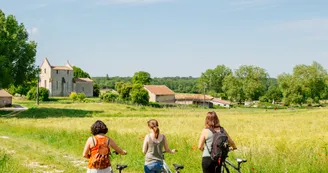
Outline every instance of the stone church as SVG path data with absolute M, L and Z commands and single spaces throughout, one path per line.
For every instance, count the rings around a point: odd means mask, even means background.
M 45 88 L 49 90 L 49 95 L 52 96 L 69 96 L 71 92 L 82 93 L 83 93 L 88 97 L 92 97 L 93 95 L 93 82 L 91 79 L 87 78 L 74 78 L 74 74 L 72 65 L 67 61 L 66 65 L 64 66 L 52 66 L 48 60 L 47 58 L 46 58 L 40 67 L 41 71 L 40 76 L 40 81 L 39 86 Z

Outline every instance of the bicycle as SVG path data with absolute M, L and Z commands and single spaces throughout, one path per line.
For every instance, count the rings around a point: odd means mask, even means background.
M 165 151 L 163 151 L 163 168 L 161 173 L 172 173 L 172 172 L 168 166 L 164 159 L 164 155 Z M 175 171 L 175 173 L 180 173 L 180 171 L 178 170 L 185 168 L 183 167 L 185 166 L 181 165 L 175 163 L 173 164 Z
M 237 166 L 233 164 L 233 163 L 226 159 L 225 162 L 223 162 L 221 169 L 221 173 L 224 173 L 226 171 L 228 173 L 230 173 L 230 171 L 228 167 L 226 166 L 228 165 L 233 168 L 239 173 L 241 173 L 241 164 L 247 162 L 247 160 L 245 159 L 235 158 L 235 159 L 238 163 L 238 165 Z
M 116 170 L 120 171 L 118 172 L 121 173 L 122 173 L 122 169 L 123 171 L 126 167 L 127 169 L 127 165 L 121 164 L 117 164 L 116 166 Z M 114 151 L 110 153 L 110 155 L 114 154 L 118 155 L 119 153 L 115 151 Z

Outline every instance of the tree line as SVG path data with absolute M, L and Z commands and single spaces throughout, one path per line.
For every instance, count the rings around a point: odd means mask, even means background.
M 324 100 L 328 98 L 328 79 L 327 70 L 320 64 L 314 61 L 311 65 L 296 65 L 293 70 L 292 74 L 284 73 L 278 76 L 277 79 L 270 78 L 266 70 L 260 67 L 249 65 L 244 65 L 233 71 L 224 65 L 219 65 L 213 69 L 209 69 L 202 73 L 198 81 L 199 88 L 207 89 L 209 94 L 241 103 L 245 101 L 252 101 L 259 100 L 263 102 L 283 102 L 285 105 L 296 104 L 300 105 L 307 104 L 319 103 L 320 100 Z
M 198 93 L 199 91 L 199 87 L 198 89 L 197 84 L 198 78 L 194 77 L 180 77 L 176 76 L 178 77 L 163 77 L 161 78 L 157 77 L 151 78 L 150 84 L 153 85 L 165 85 L 177 93 Z M 115 84 L 118 82 L 131 82 L 132 84 L 132 77 L 117 77 L 119 76 L 113 77 L 109 77 L 106 75 L 107 77 L 93 77 L 92 79 L 98 84 L 101 89 L 105 89 L 107 88 L 111 89 L 115 89 Z
M 252 65 L 244 65 L 235 70 L 233 70 L 224 65 L 219 65 L 212 69 L 208 69 L 204 72 L 202 72 L 199 78 L 191 77 L 173 77 L 151 78 L 149 73 L 145 72 L 140 72 L 147 80 L 146 84 L 161 85 L 166 85 L 177 93 L 205 93 L 212 96 L 240 103 L 248 101 L 276 102 L 282 102 L 286 105 L 295 104 L 308 104 L 319 103 L 320 100 L 328 99 L 328 78 L 327 71 L 322 65 L 317 62 L 314 62 L 310 65 L 295 65 L 292 74 L 284 73 L 275 78 L 271 78 L 265 69 Z M 133 83 L 136 74 L 132 77 L 107 77 L 93 77 L 94 81 L 99 84 L 100 88 L 108 88 L 117 89 L 117 85 L 123 85 L 120 83 Z

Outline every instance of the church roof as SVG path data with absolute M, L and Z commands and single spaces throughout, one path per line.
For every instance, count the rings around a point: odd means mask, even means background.
M 74 81 L 77 82 L 92 82 L 94 81 L 89 78 L 75 78 Z
M 45 63 L 47 63 L 52 69 L 57 70 L 73 70 L 73 68 L 71 64 L 70 64 L 68 60 L 66 64 L 67 65 L 61 66 L 52 66 L 47 58 L 46 57 L 40 67 Z
M 72 70 L 74 69 L 68 66 L 51 66 L 52 69 L 57 70 Z

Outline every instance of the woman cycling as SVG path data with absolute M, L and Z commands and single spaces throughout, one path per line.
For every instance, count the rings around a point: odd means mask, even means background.
M 127 154 L 127 152 L 119 147 L 117 145 L 114 140 L 104 135 L 108 132 L 108 129 L 106 125 L 102 121 L 98 120 L 91 126 L 91 132 L 93 136 L 88 138 L 87 142 L 86 142 L 83 153 L 83 157 L 89 159 L 87 173 L 113 173 L 109 159 L 109 148 L 111 147 L 117 152 L 123 155 Z M 105 151 L 107 156 L 106 157 L 107 161 L 98 164 L 96 155 L 98 155 L 100 150 L 98 151 L 99 148 L 102 148 L 102 151 Z
M 163 165 L 163 155 L 162 150 L 163 152 L 163 147 L 165 148 L 165 152 L 170 153 L 175 153 L 176 151 L 175 149 L 171 150 L 168 146 L 168 143 L 166 137 L 162 134 L 160 134 L 160 131 L 158 127 L 158 121 L 154 119 L 152 119 L 147 122 L 148 124 L 149 129 L 151 133 L 145 136 L 143 147 L 143 153 L 146 154 L 145 158 L 145 162 L 144 169 L 145 173 L 160 173 L 162 169 Z
M 208 112 L 205 121 L 205 127 L 202 131 L 199 141 L 198 148 L 203 152 L 202 159 L 202 167 L 203 173 L 220 173 L 221 167 L 221 165 L 216 164 L 218 163 L 213 162 L 210 156 L 210 153 L 211 145 L 213 141 L 213 134 L 211 130 L 213 130 L 213 129 L 218 133 L 225 133 L 228 138 L 228 141 L 230 146 L 233 150 L 237 149 L 235 144 L 224 128 L 220 126 L 220 123 L 218 117 L 214 111 L 210 112 Z

